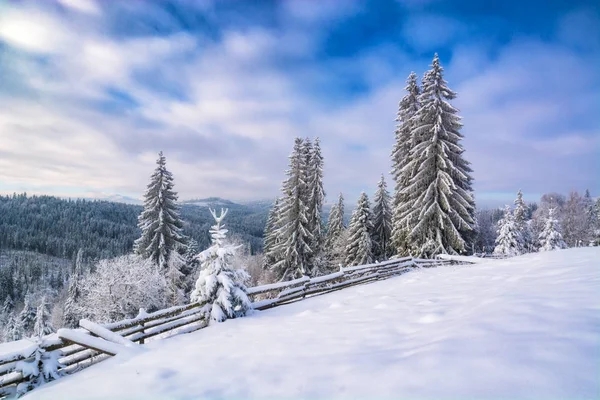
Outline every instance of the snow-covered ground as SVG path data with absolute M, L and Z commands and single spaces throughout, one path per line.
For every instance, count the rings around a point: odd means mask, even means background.
M 27 399 L 314 399 L 337 398 L 375 399 L 585 399 L 600 398 L 600 248 L 583 248 L 532 254 L 507 260 L 489 260 L 473 266 L 443 267 L 416 271 L 385 281 L 351 288 L 229 321 L 194 333 L 148 344 L 138 353 L 120 355 L 72 376 L 47 385 L 29 394 Z

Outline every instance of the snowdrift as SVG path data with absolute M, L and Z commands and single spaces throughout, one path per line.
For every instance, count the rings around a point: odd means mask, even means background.
M 581 248 L 531 254 L 506 260 L 487 260 L 479 264 L 416 270 L 398 277 L 368 285 L 358 286 L 229 321 L 198 332 L 144 345 L 147 351 L 136 354 L 122 354 L 77 374 L 46 385 L 28 394 L 27 399 L 196 399 L 200 398 L 243 399 L 285 398 L 435 399 L 541 399 L 592 399 L 600 396 L 598 366 L 600 351 L 600 248 Z

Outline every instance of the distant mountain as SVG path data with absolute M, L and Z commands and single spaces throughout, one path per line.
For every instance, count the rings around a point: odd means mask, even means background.
M 107 194 L 102 193 L 96 194 L 90 197 L 79 197 L 74 199 L 70 198 L 65 198 L 68 199 L 75 200 L 79 199 L 81 200 L 92 201 L 96 200 L 101 201 L 107 201 L 111 202 L 129 204 L 138 205 L 142 205 L 143 203 L 142 199 L 122 195 L 118 194 Z
M 102 199 L 107 201 L 121 203 L 138 205 L 142 205 L 143 203 L 144 202 L 140 199 L 116 194 L 115 195 L 111 195 L 106 197 Z
M 203 199 L 197 199 L 185 200 L 180 202 L 181 205 L 190 205 L 202 207 L 228 207 L 232 206 L 235 207 L 240 205 L 228 200 L 217 197 L 210 197 Z

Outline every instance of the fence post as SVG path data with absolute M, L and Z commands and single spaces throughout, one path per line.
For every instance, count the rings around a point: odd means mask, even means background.
M 142 318 L 148 315 L 145 309 L 140 307 L 137 318 Z M 144 338 L 141 338 L 139 343 L 142 344 L 146 343 L 145 342 Z M 140 333 L 144 335 L 145 331 L 143 328 Z M 143 327 L 144 327 L 144 323 L 142 322 L 139 324 Z

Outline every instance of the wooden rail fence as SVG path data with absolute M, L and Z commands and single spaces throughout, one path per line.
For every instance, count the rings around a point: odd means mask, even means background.
M 115 352 L 104 346 L 83 345 L 75 343 L 82 334 L 100 340 L 101 332 L 115 333 L 121 337 L 121 342 L 142 344 L 148 339 L 159 335 L 168 336 L 196 331 L 208 326 L 201 313 L 201 304 L 193 303 L 187 305 L 173 307 L 147 314 L 142 309 L 137 317 L 116 322 L 98 325 L 82 320 L 80 324 L 83 327 L 73 330 L 61 330 L 56 334 L 32 340 L 31 345 L 9 353 L 0 354 L 0 399 L 21 395 L 44 382 L 55 379 L 60 376 L 69 375 L 112 356 Z M 415 267 L 432 267 L 442 265 L 459 264 L 454 260 L 429 260 L 406 257 L 373 264 L 342 268 L 337 272 L 328 275 L 312 278 L 305 277 L 290 281 L 248 288 L 248 295 L 253 302 L 253 309 L 264 310 L 309 297 L 322 294 L 365 283 L 384 279 L 401 274 Z M 112 334 L 112 342 L 118 342 Z

